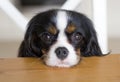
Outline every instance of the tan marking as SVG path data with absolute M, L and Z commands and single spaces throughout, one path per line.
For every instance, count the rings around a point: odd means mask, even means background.
M 47 50 L 45 49 L 43 49 L 41 50 L 43 54 L 46 54 L 47 52 Z
M 57 29 L 53 26 L 52 26 L 48 28 L 48 30 L 50 33 L 55 35 L 56 33 L 57 35 Z
M 79 48 L 76 50 L 76 53 L 79 57 L 81 55 L 80 48 Z
M 75 31 L 76 27 L 72 24 L 71 24 L 67 27 L 66 32 L 71 33 Z

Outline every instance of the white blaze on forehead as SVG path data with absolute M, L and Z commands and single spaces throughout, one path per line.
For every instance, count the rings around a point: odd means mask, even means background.
M 67 41 L 67 38 L 65 34 L 65 29 L 67 26 L 68 21 L 67 17 L 67 13 L 63 11 L 59 11 L 57 14 L 57 27 L 59 31 L 59 33 L 57 41 L 59 42 L 63 42 Z
M 64 30 L 65 29 L 67 25 L 67 20 L 68 22 L 67 17 L 67 13 L 63 11 L 59 11 L 57 14 L 57 28 L 60 30 Z

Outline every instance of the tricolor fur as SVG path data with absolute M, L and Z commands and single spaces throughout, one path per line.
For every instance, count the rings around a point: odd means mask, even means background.
M 82 56 L 102 56 L 102 53 L 99 46 L 97 39 L 96 33 L 94 29 L 93 25 L 90 19 L 89 19 L 84 15 L 83 14 L 72 11 L 64 10 L 51 10 L 41 13 L 38 14 L 32 18 L 28 25 L 28 29 L 27 30 L 23 41 L 20 47 L 19 53 L 19 57 L 43 57 L 43 61 L 46 62 L 44 63 L 50 66 L 63 67 L 70 67 L 75 65 L 78 64 Z

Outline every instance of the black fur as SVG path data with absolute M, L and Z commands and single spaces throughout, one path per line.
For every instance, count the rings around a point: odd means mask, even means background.
M 64 10 L 51 10 L 41 13 L 38 14 L 32 18 L 28 25 L 28 26 L 23 42 L 22 41 L 19 51 L 19 55 L 17 56 L 22 57 L 41 57 L 43 54 L 41 50 L 42 49 L 50 50 L 49 49 L 52 44 L 54 44 L 55 40 L 55 39 L 52 40 L 49 44 L 45 44 L 45 43 L 41 41 L 40 36 L 41 33 L 47 30 L 48 26 L 52 25 L 56 26 L 56 21 L 55 16 L 56 18 L 56 12 L 59 11 L 65 11 L 69 16 L 69 20 L 68 24 L 71 23 L 73 23 L 77 28 L 75 33 L 78 32 L 82 35 L 82 39 L 79 43 L 74 40 L 74 37 L 72 41 L 72 38 L 73 37 L 71 37 L 73 33 L 69 34 L 70 33 L 66 33 L 67 36 L 69 36 L 68 39 L 69 39 L 71 44 L 77 49 L 78 48 L 80 48 L 81 55 L 86 57 L 87 56 L 101 56 L 103 55 L 99 46 L 95 30 L 92 23 L 90 19 L 89 19 L 84 15 L 76 12 Z M 54 38 L 57 38 L 57 34 L 56 36 Z M 69 38 L 70 36 L 71 38 Z M 59 31 L 58 32 L 59 34 Z

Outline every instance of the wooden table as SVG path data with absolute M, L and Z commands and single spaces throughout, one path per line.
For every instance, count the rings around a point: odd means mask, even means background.
M 61 68 L 49 67 L 43 64 L 40 60 L 41 59 L 35 58 L 0 58 L 0 82 L 120 82 L 120 54 L 112 54 L 114 55 L 110 55 L 102 57 L 91 57 L 83 58 L 83 59 L 80 64 L 74 67 L 70 68 Z

